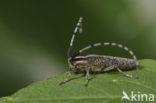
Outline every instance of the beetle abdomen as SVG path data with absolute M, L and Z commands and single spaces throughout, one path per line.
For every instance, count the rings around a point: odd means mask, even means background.
M 116 57 L 111 56 L 95 55 L 89 55 L 85 56 L 86 58 L 86 59 L 91 67 L 92 71 L 98 71 L 96 72 L 102 71 L 106 68 L 112 66 L 117 67 L 123 69 L 130 69 L 137 66 L 137 62 L 135 60 L 126 58 Z

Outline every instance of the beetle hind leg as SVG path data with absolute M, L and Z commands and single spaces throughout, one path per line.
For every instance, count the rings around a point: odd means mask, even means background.
M 135 77 L 131 75 L 124 73 L 121 69 L 117 68 L 118 71 L 125 76 L 133 79 L 137 79 L 139 77 Z
M 103 69 L 102 71 L 107 72 L 115 69 L 115 66 L 110 66 L 108 67 Z
M 85 87 L 89 86 L 88 85 L 89 79 L 89 73 L 90 69 L 91 68 L 87 69 L 86 74 L 86 78 Z

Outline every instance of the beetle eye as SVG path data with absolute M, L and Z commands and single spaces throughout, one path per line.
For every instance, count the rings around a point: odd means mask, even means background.
M 70 60 L 70 62 L 73 66 L 73 60 Z

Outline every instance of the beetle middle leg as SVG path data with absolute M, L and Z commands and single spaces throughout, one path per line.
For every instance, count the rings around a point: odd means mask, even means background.
M 117 68 L 118 71 L 125 76 L 133 79 L 137 79 L 138 78 L 131 75 L 124 73 L 121 69 Z
M 87 87 L 89 80 L 89 75 L 90 69 L 89 67 L 86 71 L 86 80 L 85 87 Z

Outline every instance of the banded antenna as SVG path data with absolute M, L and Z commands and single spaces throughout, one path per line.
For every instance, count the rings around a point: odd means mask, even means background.
M 76 26 L 74 30 L 74 32 L 72 36 L 71 42 L 70 43 L 70 47 L 68 48 L 67 55 L 68 58 L 71 57 L 72 48 L 75 36 L 78 30 L 79 30 L 79 33 L 82 33 L 82 22 L 83 18 L 81 17 L 80 17 Z

